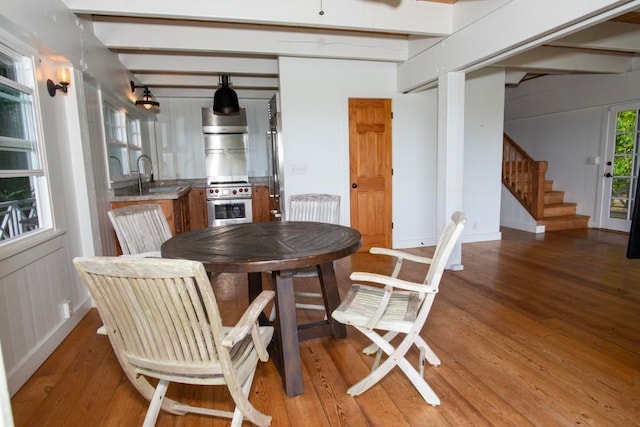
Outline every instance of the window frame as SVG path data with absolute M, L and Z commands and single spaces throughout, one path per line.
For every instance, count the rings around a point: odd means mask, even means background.
M 141 122 L 140 118 L 132 116 L 125 108 L 116 108 L 111 101 L 103 100 L 103 109 L 105 141 L 108 163 L 108 167 L 109 179 L 111 183 L 131 180 L 133 178 L 137 178 L 137 170 L 136 160 L 143 152 L 141 132 Z M 115 174 L 114 172 L 114 164 L 121 168 L 121 174 Z
M 35 160 L 35 167 L 27 169 L 0 169 L 0 178 L 28 178 L 35 202 L 32 208 L 35 212 L 36 221 L 36 228 L 20 232 L 19 234 L 0 240 L 0 246 L 3 250 L 33 237 L 53 233 L 53 206 L 50 193 L 50 179 L 46 159 L 46 145 L 42 123 L 42 115 L 37 82 L 37 64 L 36 55 L 32 49 L 10 37 L 4 32 L 0 30 L 0 53 L 14 61 L 16 80 L 0 75 L 0 84 L 30 97 L 29 116 L 25 116 L 26 110 L 20 110 L 23 117 L 22 125 L 26 137 L 23 141 L 10 137 L 0 137 L 0 145 L 6 145 L 27 151 L 33 151 L 32 155 Z

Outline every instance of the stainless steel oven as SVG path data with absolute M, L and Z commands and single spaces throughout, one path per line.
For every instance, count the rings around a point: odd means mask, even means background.
M 208 225 L 210 227 L 218 226 L 227 224 L 246 223 L 252 222 L 252 198 L 251 185 L 246 182 L 236 183 L 222 183 L 210 182 L 207 188 L 207 203 Z

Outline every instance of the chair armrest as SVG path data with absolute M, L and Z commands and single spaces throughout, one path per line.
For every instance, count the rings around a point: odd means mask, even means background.
M 134 254 L 124 254 L 119 257 L 142 258 L 162 258 L 161 252 L 159 251 L 148 251 L 150 252 L 146 252 Z
M 397 250 L 385 248 L 375 247 L 370 248 L 370 253 L 375 254 L 380 254 L 408 260 L 419 263 L 426 264 L 430 264 L 433 259 L 416 255 Z
M 350 279 L 356 281 L 363 281 L 381 284 L 382 285 L 422 293 L 436 293 L 438 289 L 431 288 L 424 284 L 411 282 L 375 273 L 359 272 L 354 272 L 350 275 Z
M 249 306 L 240 319 L 230 332 L 225 337 L 222 342 L 224 346 L 229 347 L 233 346 L 247 336 L 247 335 L 255 325 L 259 316 L 263 311 L 265 307 L 275 296 L 275 291 L 270 290 L 266 290 L 261 292 L 258 296 Z

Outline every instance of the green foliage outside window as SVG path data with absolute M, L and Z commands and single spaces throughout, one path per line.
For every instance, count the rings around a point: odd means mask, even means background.
M 636 140 L 639 134 L 638 123 L 638 110 L 626 110 L 618 113 L 616 119 L 616 134 L 614 156 L 612 167 L 612 173 L 614 177 L 612 183 L 611 216 L 616 217 L 625 218 L 628 213 L 631 194 L 637 184 L 637 178 L 634 173 L 634 164 L 637 171 L 638 158 L 635 150 L 637 145 Z

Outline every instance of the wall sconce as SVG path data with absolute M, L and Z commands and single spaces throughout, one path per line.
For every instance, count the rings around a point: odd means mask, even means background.
M 144 88 L 143 94 L 134 102 L 137 107 L 149 110 L 158 110 L 160 104 L 150 92 L 147 86 L 141 86 L 135 85 L 134 81 L 130 81 L 130 84 L 132 93 L 135 93 L 135 89 L 140 88 Z
M 63 67 L 59 67 L 57 71 L 57 76 L 60 84 L 54 84 L 56 83 L 49 78 L 46 83 L 48 92 L 51 97 L 55 96 L 57 90 L 61 90 L 65 94 L 67 93 L 70 82 L 70 72 L 69 68 Z

